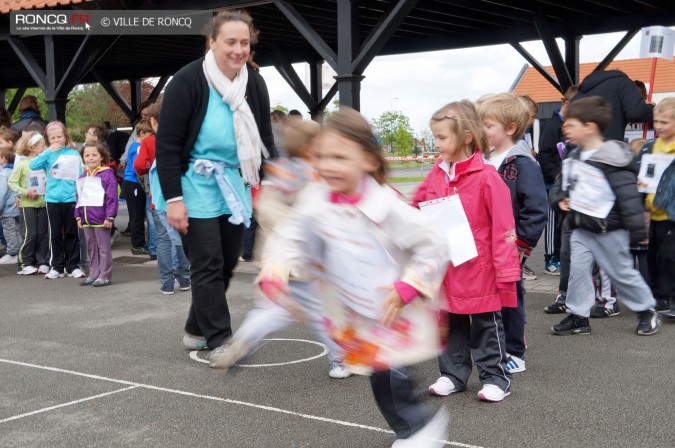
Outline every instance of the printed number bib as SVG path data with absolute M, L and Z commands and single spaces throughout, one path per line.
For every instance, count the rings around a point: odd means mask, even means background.
M 76 183 L 78 198 L 77 207 L 89 207 L 87 206 L 98 207 L 103 206 L 105 193 L 100 177 L 90 176 L 89 176 L 78 179 Z

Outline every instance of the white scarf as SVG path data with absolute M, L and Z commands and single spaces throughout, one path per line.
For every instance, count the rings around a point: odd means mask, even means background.
M 261 139 L 256 122 L 249 105 L 246 100 L 245 95 L 248 79 L 248 70 L 245 64 L 232 82 L 221 71 L 218 66 L 213 51 L 207 51 L 203 65 L 203 69 L 208 82 L 222 97 L 223 102 L 228 104 L 233 113 L 233 119 L 235 135 L 237 146 L 237 154 L 243 179 L 252 186 L 259 186 L 259 171 L 262 160 L 261 154 L 268 158 L 269 154 Z

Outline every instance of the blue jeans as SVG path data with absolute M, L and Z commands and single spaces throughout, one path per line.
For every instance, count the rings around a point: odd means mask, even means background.
M 159 213 L 165 213 L 152 209 L 152 215 L 153 221 L 156 232 L 156 248 L 159 276 L 162 284 L 173 284 L 176 278 L 182 285 L 190 281 L 190 265 L 188 260 L 184 253 L 182 245 L 177 245 L 173 243 L 165 226 L 159 217 Z
M 157 249 L 156 231 L 154 219 L 153 214 L 152 203 L 150 197 L 146 193 L 146 217 L 148 225 L 148 234 L 147 245 L 146 249 L 150 255 L 156 255 Z

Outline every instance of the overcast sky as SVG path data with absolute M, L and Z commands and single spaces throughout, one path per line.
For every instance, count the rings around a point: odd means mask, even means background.
M 416 133 L 425 128 L 432 113 L 448 102 L 465 98 L 472 100 L 484 94 L 508 91 L 526 61 L 509 45 L 499 45 L 455 50 L 376 57 L 365 71 L 361 91 L 361 111 L 368 118 L 375 118 L 392 107 L 408 116 Z M 271 105 L 281 104 L 289 109 L 298 109 L 307 118 L 307 108 L 272 66 L 261 70 L 269 89 Z M 586 36 L 580 40 L 580 63 L 601 61 L 622 37 L 624 32 L 598 35 Z M 527 42 L 522 44 L 542 65 L 550 65 L 549 60 L 541 42 Z M 639 58 L 640 36 L 639 32 L 615 59 Z M 295 68 L 301 79 L 305 78 L 305 64 L 295 64 Z M 564 56 L 564 42 L 559 40 L 559 46 Z

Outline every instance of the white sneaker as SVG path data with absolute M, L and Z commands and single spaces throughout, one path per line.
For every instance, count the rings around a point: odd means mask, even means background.
M 446 409 L 442 406 L 434 416 L 424 427 L 407 439 L 399 439 L 394 442 L 391 448 L 439 448 L 444 446 L 448 435 L 448 424 L 449 418 Z
M 78 278 L 83 278 L 87 276 L 85 274 L 81 269 L 77 268 L 76 269 L 72 271 L 73 272 L 66 274 L 69 276 L 67 277 Z
M 2 257 L 0 257 L 0 265 L 5 265 L 16 264 L 18 261 L 18 256 L 16 255 L 11 255 L 7 254 Z
M 451 380 L 447 377 L 441 376 L 437 381 L 428 388 L 429 393 L 433 395 L 441 396 L 445 396 L 459 391 Z
M 38 269 L 38 273 L 41 274 L 45 274 L 49 273 L 50 269 L 51 268 L 47 265 L 41 265 Z
M 65 274 L 59 272 L 54 269 L 52 269 L 45 275 L 45 279 L 54 279 L 61 278 L 65 277 Z
M 37 273 L 39 269 L 33 266 L 26 266 L 21 270 L 16 273 L 19 275 L 32 275 Z
M 183 344 L 185 348 L 192 350 L 206 350 L 206 337 L 196 336 L 185 332 L 183 339 Z
M 226 371 L 243 358 L 250 354 L 251 350 L 251 345 L 246 341 L 236 338 L 226 342 L 223 346 L 219 347 L 221 351 L 212 354 L 209 359 L 210 363 L 210 367 L 226 370 Z
M 353 374 L 346 369 L 345 369 L 341 362 L 331 362 L 331 368 L 329 371 L 329 377 L 335 379 L 344 379 L 349 377 Z
M 513 355 L 507 355 L 507 361 L 506 370 L 512 373 L 517 373 L 525 371 L 526 367 L 524 359 Z
M 493 402 L 499 402 L 501 401 L 510 394 L 510 392 L 506 392 L 499 388 L 498 386 L 490 384 L 486 384 L 477 394 L 477 398 L 482 401 Z

